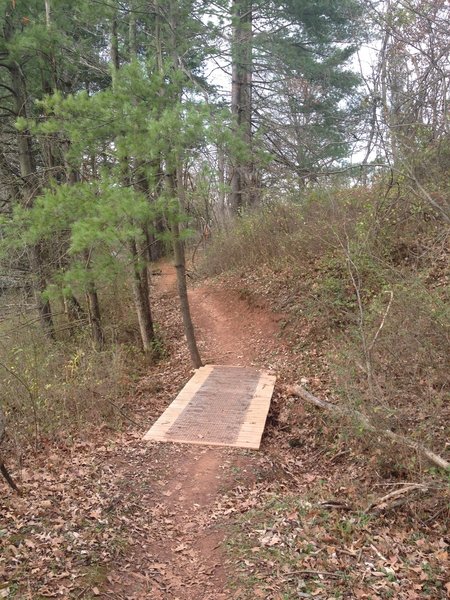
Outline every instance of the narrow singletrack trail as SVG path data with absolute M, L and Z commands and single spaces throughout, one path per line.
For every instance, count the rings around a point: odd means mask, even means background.
M 136 474 L 128 484 L 128 492 L 149 516 L 145 528 L 150 532 L 132 552 L 127 565 L 111 577 L 116 598 L 139 599 L 143 598 L 181 600 L 229 600 L 233 595 L 226 587 L 228 576 L 223 548 L 227 533 L 217 522 L 216 513 L 222 495 L 237 486 L 252 486 L 256 479 L 261 462 L 261 453 L 234 449 L 151 443 L 139 454 L 127 454 L 127 464 L 122 465 L 124 477 L 131 461 Z M 189 292 L 192 314 L 204 363 L 265 367 L 260 358 L 261 349 L 276 348 L 278 327 L 274 315 L 260 308 L 250 306 L 234 292 L 220 288 L 207 281 Z M 155 283 L 157 295 L 176 295 L 176 276 L 172 265 L 163 262 L 162 271 Z

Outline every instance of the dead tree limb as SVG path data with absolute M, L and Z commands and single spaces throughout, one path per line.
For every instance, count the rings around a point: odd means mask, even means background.
M 384 496 L 371 503 L 365 511 L 365 513 L 373 512 L 382 513 L 407 503 L 406 502 L 410 499 L 411 495 L 425 494 L 430 490 L 429 486 L 418 484 L 410 484 L 387 494 Z
M 358 411 L 338 406 L 316 397 L 299 385 L 289 387 L 289 393 L 332 413 L 352 418 L 358 421 L 368 430 L 385 437 L 396 443 L 406 446 L 416 451 L 437 467 L 450 471 L 450 463 L 446 460 L 429 449 L 415 441 L 402 435 L 395 433 L 388 429 L 380 429 L 374 426 L 366 416 Z
M 0 454 L 0 471 L 8 484 L 17 494 L 22 495 L 21 491 L 15 483 L 8 471 L 4 463 L 1 453 Z M 3 412 L 0 406 L 0 445 L 1 445 L 3 438 L 5 434 L 5 422 Z

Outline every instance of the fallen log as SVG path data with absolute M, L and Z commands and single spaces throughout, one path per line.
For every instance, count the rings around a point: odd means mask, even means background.
M 441 469 L 450 470 L 450 464 L 448 461 L 421 444 L 402 435 L 395 433 L 388 429 L 382 429 L 375 427 L 365 415 L 359 411 L 338 406 L 329 402 L 316 397 L 299 385 L 289 387 L 288 391 L 291 395 L 299 397 L 316 406 L 338 415 L 345 416 L 355 419 L 360 423 L 368 430 L 385 437 L 396 443 L 406 446 L 414 450 L 424 457 L 433 464 Z

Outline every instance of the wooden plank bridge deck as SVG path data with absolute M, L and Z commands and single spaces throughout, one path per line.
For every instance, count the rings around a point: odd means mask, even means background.
M 149 441 L 172 442 L 193 444 L 236 447 L 259 449 L 274 389 L 276 378 L 268 373 L 245 367 L 209 365 L 198 369 L 190 380 L 172 403 L 154 424 L 143 439 Z

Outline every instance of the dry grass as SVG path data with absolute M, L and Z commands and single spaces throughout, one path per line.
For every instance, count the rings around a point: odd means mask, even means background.
M 135 343 L 138 333 L 125 284 L 114 290 L 115 294 L 103 295 L 103 311 L 107 344 L 102 351 L 95 350 L 87 328 L 69 329 L 61 310 L 56 319 L 57 341 L 48 340 L 42 333 L 33 310 L 23 311 L 22 299 L 17 297 L 1 298 L 4 307 L 8 304 L 16 307 L 14 311 L 2 312 L 3 319 L 0 324 L 0 403 L 6 415 L 9 442 L 19 454 L 29 446 L 37 447 L 61 435 L 66 438 L 82 435 L 91 428 L 106 424 L 113 427 L 120 426 L 122 415 L 118 409 L 131 383 L 140 376 L 145 366 L 144 358 L 139 351 L 139 345 Z

